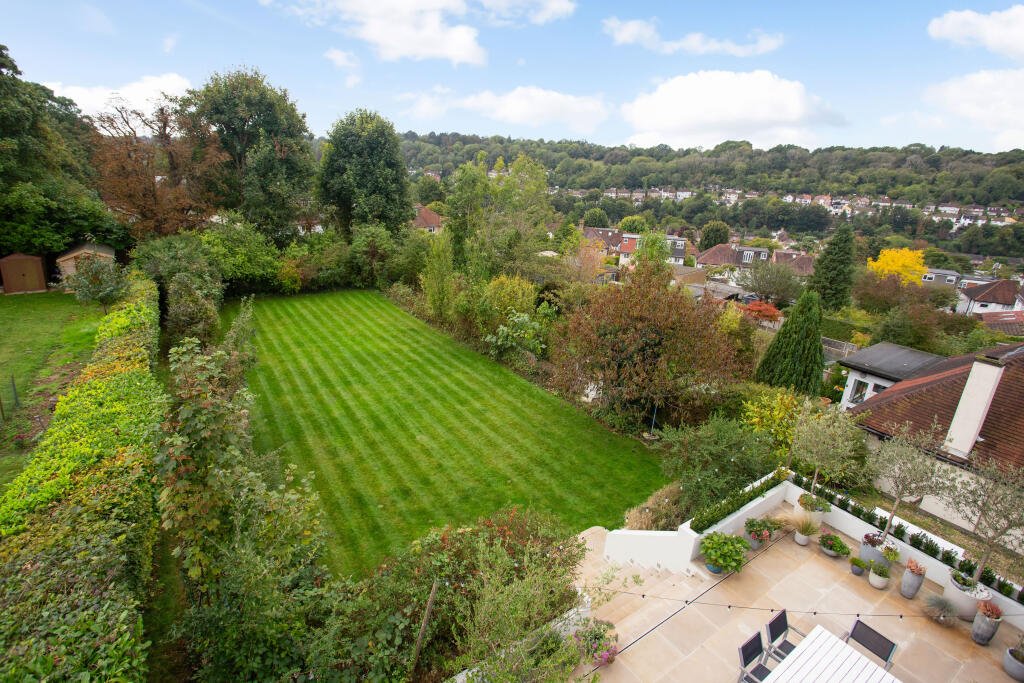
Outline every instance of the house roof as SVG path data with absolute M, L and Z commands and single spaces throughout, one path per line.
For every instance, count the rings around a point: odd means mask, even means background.
M 725 265 L 734 265 L 738 263 L 737 253 L 731 244 L 720 244 L 709 248 L 701 253 L 697 260 L 697 264 L 714 266 Z
M 413 222 L 414 227 L 419 228 L 440 227 L 441 223 L 441 216 L 431 209 L 425 206 L 419 206 L 415 208 L 417 212 Z
M 810 255 L 798 251 L 782 249 L 778 249 L 774 251 L 772 258 L 773 262 L 788 265 L 797 276 L 805 277 L 813 274 L 814 270 L 814 257 Z
M 607 248 L 614 250 L 618 249 L 622 240 L 622 233 L 618 230 L 606 228 L 583 227 L 584 236 L 588 239 L 599 239 L 605 244 Z
M 843 366 L 895 381 L 906 379 L 942 360 L 941 356 L 888 342 L 882 342 L 860 350 L 844 359 L 837 361 Z
M 1020 289 L 1019 283 L 1011 280 L 998 280 L 994 282 L 966 287 L 961 290 L 966 297 L 979 302 L 1012 305 L 1015 301 Z
M 995 331 L 1014 336 L 1024 336 L 1024 310 L 1020 311 L 1006 311 L 982 313 L 979 316 L 986 327 Z
M 951 276 L 955 276 L 959 277 L 959 272 L 953 270 L 936 268 L 928 268 L 928 272 L 934 274 L 938 275 Z
M 949 427 L 976 357 L 980 355 L 1002 362 L 1004 369 L 973 453 L 980 458 L 1006 465 L 1024 466 L 1024 342 L 989 349 L 978 354 L 966 354 L 945 359 L 875 395 L 852 409 L 851 414 L 863 414 L 862 426 L 880 435 L 891 435 L 897 426 L 909 423 L 914 430 L 926 430 L 935 422 L 944 435 Z
M 109 246 L 92 243 L 83 243 L 69 250 L 55 260 L 59 263 L 65 260 L 76 257 L 82 253 L 101 254 L 111 257 L 115 257 L 115 250 Z

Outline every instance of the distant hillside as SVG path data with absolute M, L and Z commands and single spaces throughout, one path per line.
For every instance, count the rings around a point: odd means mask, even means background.
M 887 195 L 894 199 L 908 199 L 916 204 L 931 202 L 995 205 L 1024 200 L 1024 149 L 990 155 L 957 148 L 933 148 L 919 143 L 901 148 L 860 148 L 830 147 L 811 151 L 791 144 L 758 151 L 745 141 L 727 141 L 710 150 L 675 150 L 665 145 L 650 148 L 608 147 L 581 141 L 550 141 L 444 133 L 421 135 L 410 131 L 403 135 L 402 146 L 410 170 L 452 173 L 456 167 L 484 152 L 490 164 L 500 156 L 510 160 L 524 153 L 541 162 L 551 171 L 549 184 L 572 189 L 666 187 L 686 188 L 714 184 L 751 190 L 841 195 Z

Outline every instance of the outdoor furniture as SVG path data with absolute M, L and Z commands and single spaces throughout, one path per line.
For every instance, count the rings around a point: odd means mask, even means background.
M 896 644 L 857 618 L 851 631 L 842 637 L 846 643 L 851 639 L 860 644 L 886 663 L 884 667 L 887 671 L 892 665 L 892 661 L 896 648 Z
M 806 634 L 789 625 L 786 610 L 783 610 L 770 620 L 767 626 L 768 655 L 780 661 L 796 649 L 796 645 L 788 640 L 788 635 L 791 630 L 802 637 L 806 638 Z
M 738 683 L 762 683 L 772 671 L 765 665 L 767 654 L 764 649 L 761 632 L 759 631 L 739 648 L 741 667 Z
M 832 683 L 899 683 L 898 679 L 819 624 L 769 674 L 765 683 L 817 683 L 825 681 Z

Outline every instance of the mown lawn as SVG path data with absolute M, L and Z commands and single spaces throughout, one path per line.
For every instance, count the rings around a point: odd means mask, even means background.
M 20 446 L 15 440 L 16 435 L 37 432 L 49 411 L 48 400 L 62 393 L 64 385 L 78 372 L 76 365 L 88 359 L 93 347 L 95 334 L 102 311 L 98 305 L 82 306 L 71 295 L 58 292 L 37 293 L 39 294 L 0 295 L 0 399 L 7 419 L 0 424 L 0 489 L 22 469 L 33 444 L 29 442 Z M 12 413 L 13 405 L 12 376 L 22 408 Z
M 415 319 L 375 292 L 337 292 L 257 301 L 256 309 L 259 361 L 249 380 L 257 399 L 253 420 L 257 449 L 279 449 L 284 460 L 296 464 L 302 473 L 313 472 L 326 515 L 331 563 L 336 571 L 364 573 L 433 526 L 465 524 L 504 505 L 517 504 L 554 513 L 570 533 L 597 524 L 619 526 L 625 509 L 641 502 L 664 481 L 655 456 L 637 442 L 613 434 L 579 410 Z

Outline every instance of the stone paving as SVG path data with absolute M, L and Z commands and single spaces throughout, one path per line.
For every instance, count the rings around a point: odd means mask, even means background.
M 621 653 L 612 664 L 597 671 L 604 683 L 734 681 L 739 674 L 738 646 L 769 622 L 772 613 L 766 610 L 742 609 L 728 605 L 789 610 L 789 623 L 806 633 L 819 623 L 838 636 L 849 630 L 859 613 L 864 621 L 898 644 L 891 673 L 904 683 L 975 682 L 1011 681 L 1001 668 L 1003 652 L 1021 635 L 1017 629 L 1004 622 L 988 647 L 977 646 L 970 638 L 970 623 L 960 621 L 946 629 L 922 614 L 927 593 L 941 593 L 942 588 L 928 579 L 915 599 L 909 602 L 898 593 L 903 566 L 894 566 L 888 589 L 878 590 L 868 584 L 866 576 L 852 576 L 847 560 L 824 556 L 814 538 L 807 547 L 797 545 L 788 533 L 754 554 L 741 573 L 724 577 L 711 575 L 695 563 L 688 574 L 609 566 L 602 556 L 606 529 L 595 527 L 582 534 L 589 546 L 580 581 L 587 586 L 603 585 L 611 599 L 596 599 L 593 616 L 615 623 Z M 593 667 L 584 667 L 576 672 L 584 675 Z M 852 549 L 860 543 L 844 539 Z

